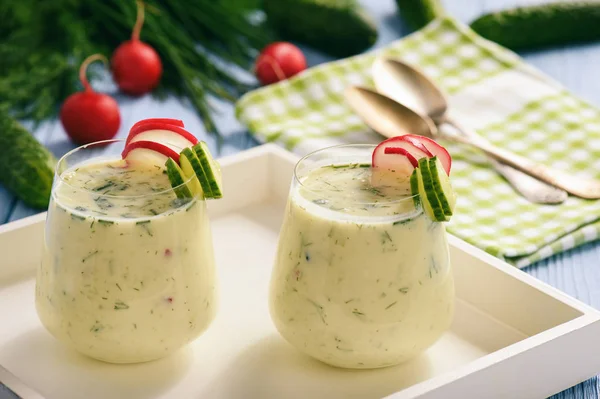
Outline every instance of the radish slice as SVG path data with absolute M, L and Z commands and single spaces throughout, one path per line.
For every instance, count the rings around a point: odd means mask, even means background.
M 163 167 L 164 167 L 165 163 L 168 158 L 172 158 L 175 162 L 179 163 L 179 154 L 163 144 L 151 141 L 137 141 L 128 143 L 122 153 L 122 158 L 127 160 L 129 162 L 140 162 L 149 163 Z
M 410 156 L 409 161 L 416 168 L 418 164 L 418 159 L 429 156 L 428 151 L 424 151 L 418 148 L 410 142 L 402 139 L 405 136 L 398 136 L 396 137 L 390 138 L 382 142 L 374 149 L 372 157 L 372 164 L 374 167 L 378 167 L 387 161 L 383 159 L 387 159 L 386 155 L 405 155 L 406 157 Z M 387 148 L 396 148 L 393 150 L 388 150 L 392 152 L 388 152 Z M 409 170 L 411 174 L 413 170 Z M 392 162 L 394 160 L 388 160 Z
M 152 130 L 144 131 L 130 138 L 126 143 L 126 144 L 142 141 L 149 141 L 159 143 L 168 147 L 176 152 L 181 152 L 182 149 L 193 146 L 193 143 L 182 136 L 169 130 L 155 129 Z
M 154 123 L 163 123 L 180 127 L 184 127 L 184 124 L 182 120 L 167 118 L 147 118 L 149 119 L 144 119 L 137 122 L 131 127 L 130 131 L 142 125 Z
M 398 154 L 398 152 L 387 152 L 386 149 L 392 147 L 397 148 L 401 148 L 407 151 L 418 163 L 418 159 L 425 157 L 432 157 L 431 153 L 430 153 L 419 141 L 417 145 L 413 144 L 410 140 L 405 140 L 404 137 L 406 136 L 398 136 L 386 140 L 379 144 L 374 151 L 373 156 L 373 162 L 375 165 L 375 158 L 381 155 L 375 155 L 379 153 L 382 155 L 385 154 Z M 418 166 L 415 162 L 414 167 Z
M 140 124 L 131 128 L 127 140 L 128 141 L 137 135 L 145 131 L 152 130 L 167 130 L 177 134 L 185 138 L 190 142 L 191 142 L 195 145 L 198 141 L 196 137 L 188 131 L 182 127 L 174 125 L 168 123 L 152 122 L 147 122 L 149 123 Z
M 376 187 L 379 186 L 394 185 L 405 184 L 408 192 L 410 190 L 409 177 L 418 164 L 417 159 L 409 152 L 406 149 L 397 147 L 382 147 L 376 156 L 378 146 L 374 152 L 373 157 L 373 169 L 371 177 L 371 184 Z M 402 177 L 405 178 L 403 183 Z
M 198 142 L 197 138 L 189 132 L 181 127 L 162 123 L 145 123 L 131 129 L 128 137 L 126 141 L 126 145 L 131 142 L 144 141 L 154 141 L 167 146 L 178 153 L 184 148 L 190 147 L 194 145 Z
M 425 153 L 427 157 L 432 157 L 434 156 L 421 141 L 416 139 L 410 135 L 403 135 L 405 136 L 400 136 L 403 141 L 407 141 L 409 142 L 415 147 Z
M 427 148 L 432 155 L 438 157 L 444 169 L 449 176 L 450 173 L 452 160 L 450 155 L 446 149 L 433 140 L 427 137 L 416 135 L 410 134 L 402 136 L 405 140 L 420 142 L 423 146 Z
M 403 148 L 395 147 L 388 147 L 384 149 L 384 154 L 389 155 L 387 154 L 393 155 L 393 154 L 406 156 L 408 160 L 409 160 L 413 167 L 417 167 L 418 165 L 418 160 L 407 150 Z
M 418 165 L 418 160 L 409 152 L 406 149 L 397 147 L 385 147 L 380 144 L 375 150 L 373 154 L 373 162 L 372 160 L 373 167 L 382 170 L 405 174 L 409 177 L 414 168 Z

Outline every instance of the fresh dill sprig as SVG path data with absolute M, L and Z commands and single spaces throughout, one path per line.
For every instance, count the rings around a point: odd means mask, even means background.
M 132 0 L 105 0 L 101 1 L 67 0 L 40 1 L 34 0 L 0 1 L 0 38 L 0 110 L 8 111 L 14 118 L 31 120 L 37 123 L 56 116 L 61 104 L 70 94 L 81 89 L 77 71 L 82 61 L 91 54 L 100 53 L 109 56 L 120 43 L 129 39 L 136 17 L 136 2 Z M 220 137 L 213 120 L 208 98 L 213 97 L 233 101 L 253 85 L 241 80 L 239 72 L 222 66 L 230 63 L 248 71 L 252 61 L 260 49 L 273 39 L 262 23 L 253 21 L 250 17 L 258 2 L 249 0 L 216 1 L 212 0 L 147 0 L 145 4 L 146 16 L 140 39 L 150 45 L 159 53 L 163 66 L 163 73 L 159 87 L 152 94 L 162 99 L 168 94 L 187 99 L 200 115 L 207 131 Z

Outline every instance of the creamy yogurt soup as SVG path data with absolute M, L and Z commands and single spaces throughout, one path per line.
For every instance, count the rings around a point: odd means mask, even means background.
M 202 198 L 177 199 L 161 166 L 127 164 L 121 160 L 85 164 L 65 172 L 55 184 L 48 214 L 43 259 L 37 277 L 36 302 L 38 314 L 45 327 L 58 339 L 84 354 L 108 362 L 123 363 L 147 361 L 165 356 L 194 339 L 207 328 L 215 314 L 215 276 L 212 241 L 205 202 Z
M 271 315 L 278 330 L 286 340 L 305 353 L 328 364 L 348 368 L 371 368 L 388 366 L 408 360 L 432 345 L 451 324 L 454 306 L 454 287 L 444 226 L 429 219 L 408 195 L 405 183 L 371 186 L 372 170 L 369 164 L 347 164 L 318 167 L 309 172 L 300 183 L 293 184 L 287 208 L 271 284 L 270 303 Z

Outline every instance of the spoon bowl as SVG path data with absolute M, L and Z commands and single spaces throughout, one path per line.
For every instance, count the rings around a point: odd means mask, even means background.
M 389 138 L 407 134 L 416 134 L 432 138 L 437 136 L 438 131 L 434 122 L 428 117 L 420 115 L 411 109 L 373 90 L 364 87 L 352 86 L 347 88 L 344 94 L 347 102 L 351 107 L 363 120 L 372 129 L 382 135 Z
M 448 102 L 444 93 L 428 78 L 418 69 L 397 60 L 384 58 L 377 58 L 372 67 L 372 75 L 374 77 L 378 92 L 408 107 L 422 115 L 426 115 L 435 121 L 442 120 L 447 112 Z
M 479 141 L 483 140 L 475 131 L 464 127 L 448 115 L 448 101 L 443 91 L 420 70 L 399 60 L 383 58 L 377 58 L 372 67 L 372 72 L 376 87 L 379 92 L 421 114 L 430 117 L 434 123 L 441 125 L 446 124 L 453 126 L 461 135 L 451 137 L 456 141 L 465 141 L 464 138 L 468 138 L 472 141 Z M 509 165 L 499 162 L 492 157 L 490 161 L 491 166 L 509 182 L 522 196 L 535 203 L 552 204 L 559 204 L 565 201 L 568 196 L 566 191 L 548 184 L 548 179 L 541 181 L 525 174 L 523 169 L 514 167 L 515 163 Z

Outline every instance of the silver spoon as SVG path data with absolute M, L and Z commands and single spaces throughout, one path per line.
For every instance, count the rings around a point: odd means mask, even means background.
M 526 158 L 494 146 L 482 138 L 440 133 L 430 117 L 420 115 L 409 108 L 373 90 L 354 86 L 347 89 L 345 93 L 346 100 L 357 113 L 372 129 L 386 137 L 393 137 L 409 133 L 418 134 L 434 138 L 443 137 L 458 142 L 471 145 L 481 150 L 490 156 L 522 171 L 529 175 L 561 188 L 578 197 L 589 199 L 600 199 L 600 181 L 570 175 L 566 173 L 535 162 Z
M 465 127 L 449 116 L 447 112 L 448 108 L 448 103 L 444 92 L 419 70 L 398 60 L 378 58 L 373 65 L 373 77 L 377 91 L 403 104 L 422 115 L 427 115 L 438 125 L 449 124 L 464 136 L 476 139 L 481 137 L 473 130 Z M 558 204 L 564 202 L 568 196 L 567 192 L 530 176 L 515 168 L 490 158 L 490 163 L 520 194 L 531 202 L 546 204 Z

